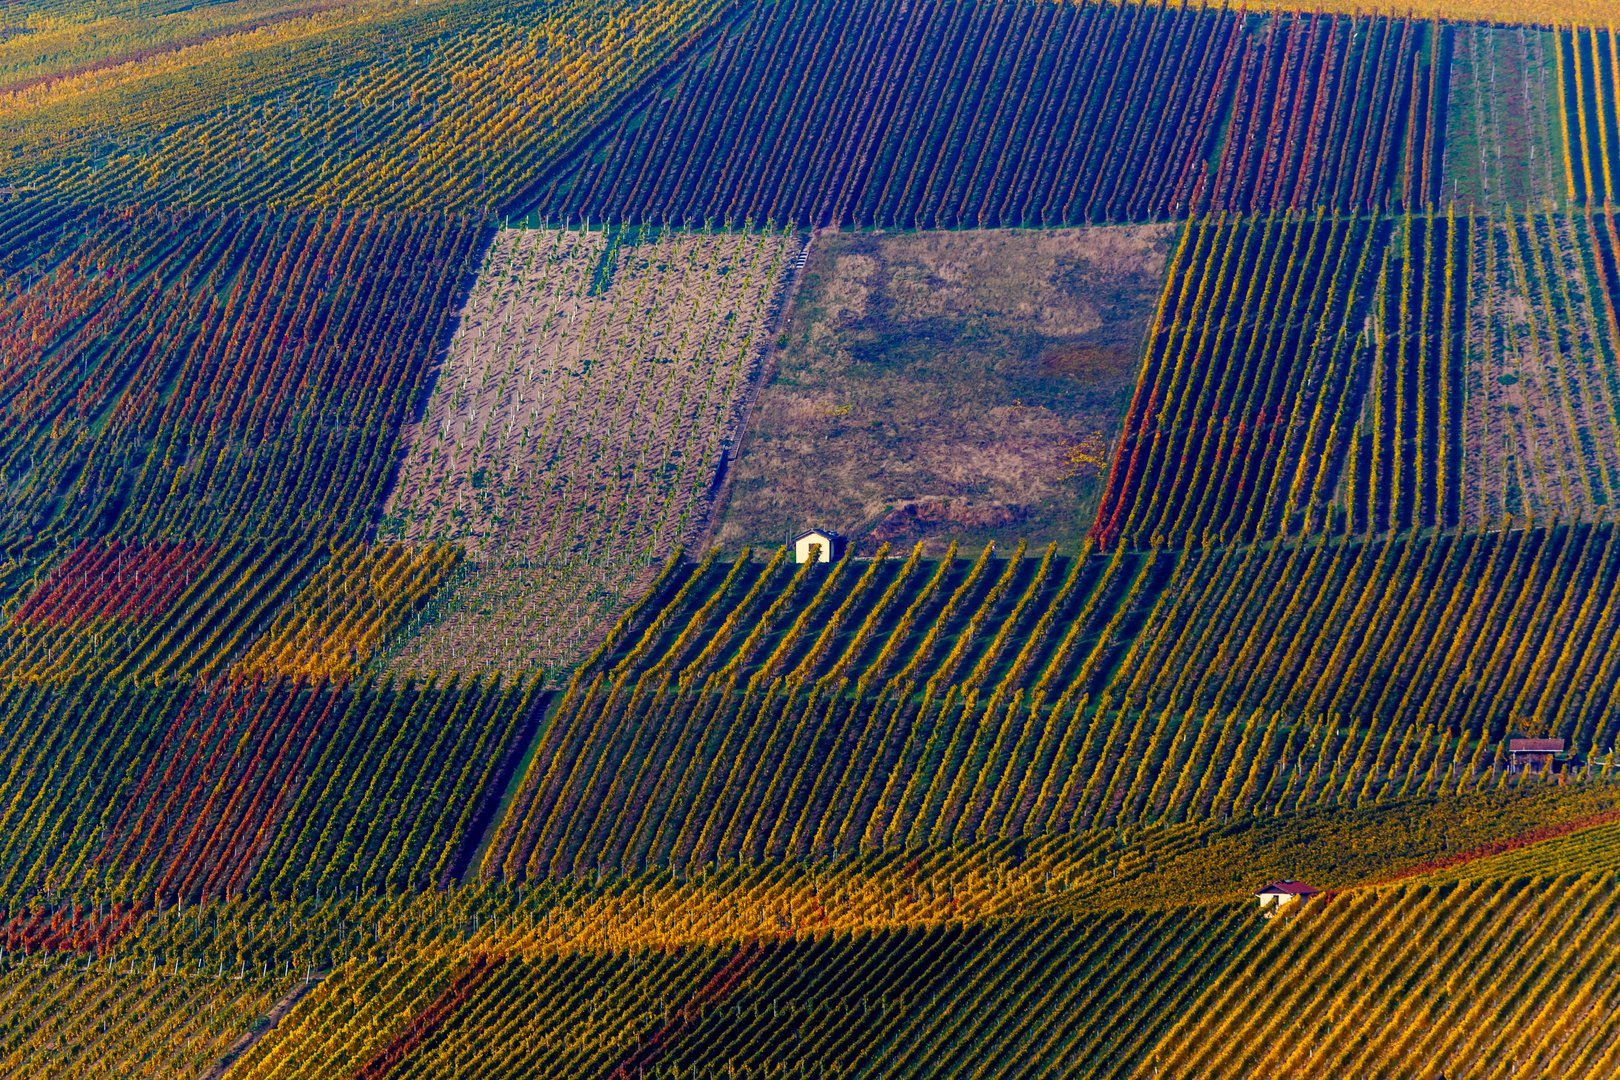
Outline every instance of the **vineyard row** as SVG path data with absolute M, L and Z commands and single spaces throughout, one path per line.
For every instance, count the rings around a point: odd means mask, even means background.
M 545 167 L 608 119 L 629 93 L 686 50 L 719 15 L 712 0 L 639 0 L 630 4 L 583 0 L 454 0 L 423 5 L 361 4 L 303 10 L 316 17 L 288 19 L 233 38 L 204 58 L 191 49 L 159 50 L 132 65 L 135 77 L 37 87 L 9 107 L 6 131 L 0 138 L 0 172 L 19 190 L 54 193 L 79 205 L 182 205 L 216 208 L 341 208 L 490 213 L 508 207 L 537 181 Z
M 1410 533 L 1378 542 L 1327 540 L 1249 548 L 1208 549 L 1184 556 L 1115 674 L 1109 693 L 1117 703 L 1133 708 L 1276 709 L 1292 716 L 1335 716 L 1360 723 L 1441 725 L 1492 740 L 1519 733 L 1562 736 L 1577 746 L 1609 748 L 1620 731 L 1615 663 L 1617 536 L 1614 526 L 1574 526 L 1467 536 Z
M 1368 1075 L 1393 1069 L 1417 1075 L 1489 1075 L 1507 1061 L 1538 1075 L 1600 1077 L 1612 1074 L 1620 1057 L 1620 1028 L 1612 1022 L 1620 977 L 1609 942 L 1618 890 L 1612 877 L 1585 876 L 1354 892 L 1307 906 L 1286 925 L 1252 939 L 1146 1057 L 1144 1067 L 1172 1077 L 1232 1077 L 1265 1074 Z
M 1198 545 L 1323 532 L 1377 533 L 1427 526 L 1501 527 L 1505 521 L 1614 521 L 1620 488 L 1620 324 L 1615 309 L 1617 226 L 1612 214 L 1459 216 L 1450 213 L 1371 218 L 1284 215 L 1210 218 L 1184 232 L 1147 339 L 1145 360 L 1091 535 L 1102 545 Z
M 394 463 L 399 427 L 418 404 L 434 352 L 442 343 L 484 230 L 466 218 L 182 211 L 88 212 L 61 224 L 50 207 L 8 202 L 0 232 L 44 251 L 14 267 L 0 286 L 7 374 L 0 378 L 0 405 L 12 419 L 0 441 L 0 540 L 16 559 L 47 552 L 56 544 L 113 531 L 131 538 L 214 539 L 356 534 L 377 512 Z M 38 234 L 57 225 L 55 241 Z
M 0 697 L 8 775 L 0 782 L 4 843 L 0 845 L 0 895 L 14 899 L 56 890 L 142 905 L 236 895 L 303 897 L 361 890 L 428 888 L 452 880 L 470 854 L 467 838 L 479 832 L 528 732 L 536 685 L 468 682 L 443 686 L 365 682 L 305 689 L 289 681 L 222 683 L 138 691 L 88 679 L 63 690 L 15 689 Z
M 1219 210 L 1250 212 L 1309 207 L 1356 211 L 1438 203 L 1450 34 L 1414 21 L 1293 14 L 1252 17 L 1200 4 L 1057 4 L 935 0 L 919 5 L 818 0 L 810 4 L 760 2 L 731 20 L 708 48 L 690 52 L 633 108 L 552 171 L 532 202 L 535 210 L 554 220 L 762 223 L 927 228 L 1149 221 Z
M 1605 659 L 1614 597 L 1614 530 L 1587 526 L 1533 533 L 1218 549 L 1182 554 L 1005 558 L 836 562 L 831 569 L 710 560 L 661 586 L 666 596 L 628 619 L 552 705 L 526 778 L 484 858 L 483 876 L 523 880 L 573 875 L 957 844 L 1137 822 L 1198 820 L 1488 788 L 1509 779 L 1503 736 L 1523 730 L 1567 734 L 1582 748 L 1613 742 L 1616 675 Z

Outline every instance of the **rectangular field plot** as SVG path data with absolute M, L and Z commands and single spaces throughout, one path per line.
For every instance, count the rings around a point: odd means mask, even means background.
M 1566 180 L 1571 201 L 1596 206 L 1613 206 L 1620 201 L 1620 43 L 1612 26 L 1607 29 L 1565 29 L 1557 34 L 1559 90 L 1563 105 Z
M 1283 715 L 1362 723 L 1384 731 L 1441 725 L 1484 734 L 1487 748 L 1508 731 L 1562 737 L 1582 746 L 1609 746 L 1620 723 L 1615 637 L 1620 595 L 1615 586 L 1619 550 L 1613 525 L 1568 525 L 1535 530 L 1463 535 L 1410 531 L 1380 540 L 1330 539 L 1290 545 L 1214 548 L 1185 554 L 1113 675 L 1108 691 L 1114 702 L 1150 713 L 1164 708 L 1280 711 Z M 1394 741 L 1385 741 L 1384 761 L 1395 751 Z
M 0 886 L 17 898 L 64 890 L 145 906 L 241 895 L 305 898 L 361 889 L 423 889 L 446 883 L 470 855 L 467 834 L 516 763 L 513 748 L 527 736 L 536 685 L 472 680 L 425 685 L 406 682 L 301 685 L 289 679 L 175 685 L 159 690 L 121 688 L 100 680 L 80 680 L 65 690 L 24 687 L 0 691 L 6 757 L 15 767 L 0 784 L 0 821 L 8 840 L 0 860 Z
M 531 205 L 554 219 L 954 228 L 1156 221 L 1214 209 L 1253 211 L 1320 205 L 1346 210 L 1433 203 L 1442 149 L 1446 67 L 1428 24 L 1396 19 L 1286 14 L 1254 16 L 1204 5 L 1156 4 L 812 0 L 754 4 L 730 22 L 708 49 L 694 49 L 645 100 L 550 173 Z
M 316 989 L 231 1074 L 249 1080 L 289 1075 L 294 1064 L 314 1058 L 341 1064 L 347 1077 L 407 1076 L 428 1080 L 470 1077 L 657 1076 L 850 1077 L 867 1075 L 872 1040 L 894 1039 L 889 1076 L 940 1076 L 939 1062 L 1015 1058 L 1032 1064 L 1033 1074 L 1125 1078 L 1180 1013 L 1258 933 L 1258 925 L 1232 904 L 1151 914 L 1111 913 L 1082 919 L 1008 919 L 967 927 L 951 913 L 915 929 L 833 934 L 811 929 L 817 913 L 794 914 L 801 936 L 780 941 L 773 921 L 756 941 L 705 947 L 636 949 L 549 955 L 518 940 L 501 953 L 498 940 L 471 947 L 403 950 L 400 959 L 356 961 Z M 751 913 L 766 906 L 750 894 L 733 902 Z M 1040 979 L 1041 995 L 1021 994 L 1022 978 Z M 726 1072 L 714 1059 L 728 1053 Z
M 1616 276 L 1617 224 L 1610 214 L 1590 216 L 1503 216 L 1478 229 L 1468 255 L 1469 298 L 1461 508 L 1466 523 L 1490 528 L 1509 518 L 1549 521 L 1614 520 L 1620 504 L 1620 334 L 1614 305 L 1620 278 Z
M 153 209 L 64 213 L 49 203 L 16 200 L 0 208 L 0 244 L 8 253 L 0 279 L 0 408 L 8 419 L 0 435 L 0 539 L 11 552 L 40 552 L 110 531 L 129 538 L 237 540 L 360 533 L 374 516 L 395 457 L 397 434 L 445 332 L 482 227 L 464 218 Z
M 1452 43 L 1451 89 L 1447 119 L 1445 175 L 1441 203 L 1455 201 L 1460 207 L 1479 208 L 1512 206 L 1538 208 L 1569 197 L 1563 163 L 1564 137 L 1556 58 L 1558 34 L 1537 28 L 1458 25 L 1444 30 Z
M 395 666 L 467 669 L 556 663 L 576 653 L 622 598 L 633 597 L 660 563 L 703 529 L 720 465 L 733 442 L 765 332 L 800 241 L 783 233 L 690 232 L 599 232 L 519 229 L 498 233 L 467 305 L 422 422 L 408 431 L 409 448 L 379 531 L 387 538 L 460 543 L 473 564 L 455 578 L 422 632 L 395 652 Z
M 1620 330 L 1615 311 L 1617 226 L 1611 215 L 1410 214 L 1397 218 L 1208 219 L 1192 228 L 1177 255 L 1149 340 L 1147 357 L 1092 535 L 1105 544 L 1191 544 L 1325 530 L 1373 533 L 1432 525 L 1500 527 L 1506 519 L 1538 523 L 1613 520 L 1620 479 Z
M 719 539 L 726 547 L 772 543 L 810 526 L 842 530 L 867 554 L 885 541 L 925 539 L 938 550 L 953 536 L 973 545 L 1001 535 L 1063 541 L 1076 537 L 1089 517 L 1138 363 L 1140 343 L 1167 258 L 1172 232 L 1164 226 L 1035 231 L 1008 230 L 921 234 L 820 234 L 773 357 L 773 379 L 760 393 L 737 460 Z
M 562 150 L 581 139 L 712 23 L 720 6 L 712 0 L 462 0 L 451 2 L 256 0 L 221 5 L 121 0 L 112 4 L 51 0 L 50 5 L 8 3 L 0 13 L 0 74 L 6 121 L 0 136 L 0 173 L 19 188 L 57 192 L 80 204 L 117 206 L 360 207 L 431 212 L 454 208 L 483 214 L 518 197 Z
M 1392 230 L 1377 219 L 1291 215 L 1263 219 L 1216 217 L 1187 228 L 1179 247 L 1148 337 L 1147 354 L 1091 535 L 1103 545 L 1208 542 L 1319 527 L 1337 484 L 1352 419 L 1366 390 L 1380 264 Z

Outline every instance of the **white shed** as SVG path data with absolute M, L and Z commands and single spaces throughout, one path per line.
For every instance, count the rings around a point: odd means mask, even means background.
M 818 529 L 813 529 L 800 534 L 792 542 L 795 563 L 801 564 L 813 561 L 822 562 L 831 562 L 843 557 L 844 541 L 838 534 Z

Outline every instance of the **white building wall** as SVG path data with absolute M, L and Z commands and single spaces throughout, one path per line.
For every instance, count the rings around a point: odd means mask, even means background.
M 795 543 L 795 562 L 801 564 L 811 561 L 812 555 L 812 548 L 820 547 L 815 561 L 822 562 L 832 562 L 832 540 L 823 534 L 813 533 L 798 539 Z

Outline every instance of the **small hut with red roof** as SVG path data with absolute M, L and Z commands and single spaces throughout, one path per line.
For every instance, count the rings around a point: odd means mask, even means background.
M 1255 893 L 1262 909 L 1271 914 L 1276 914 L 1294 903 L 1305 900 L 1318 894 L 1319 890 L 1303 882 L 1291 879 L 1271 882 Z
M 1509 742 L 1509 762 L 1511 771 L 1538 770 L 1546 767 L 1565 751 L 1566 744 L 1563 738 L 1511 738 Z

